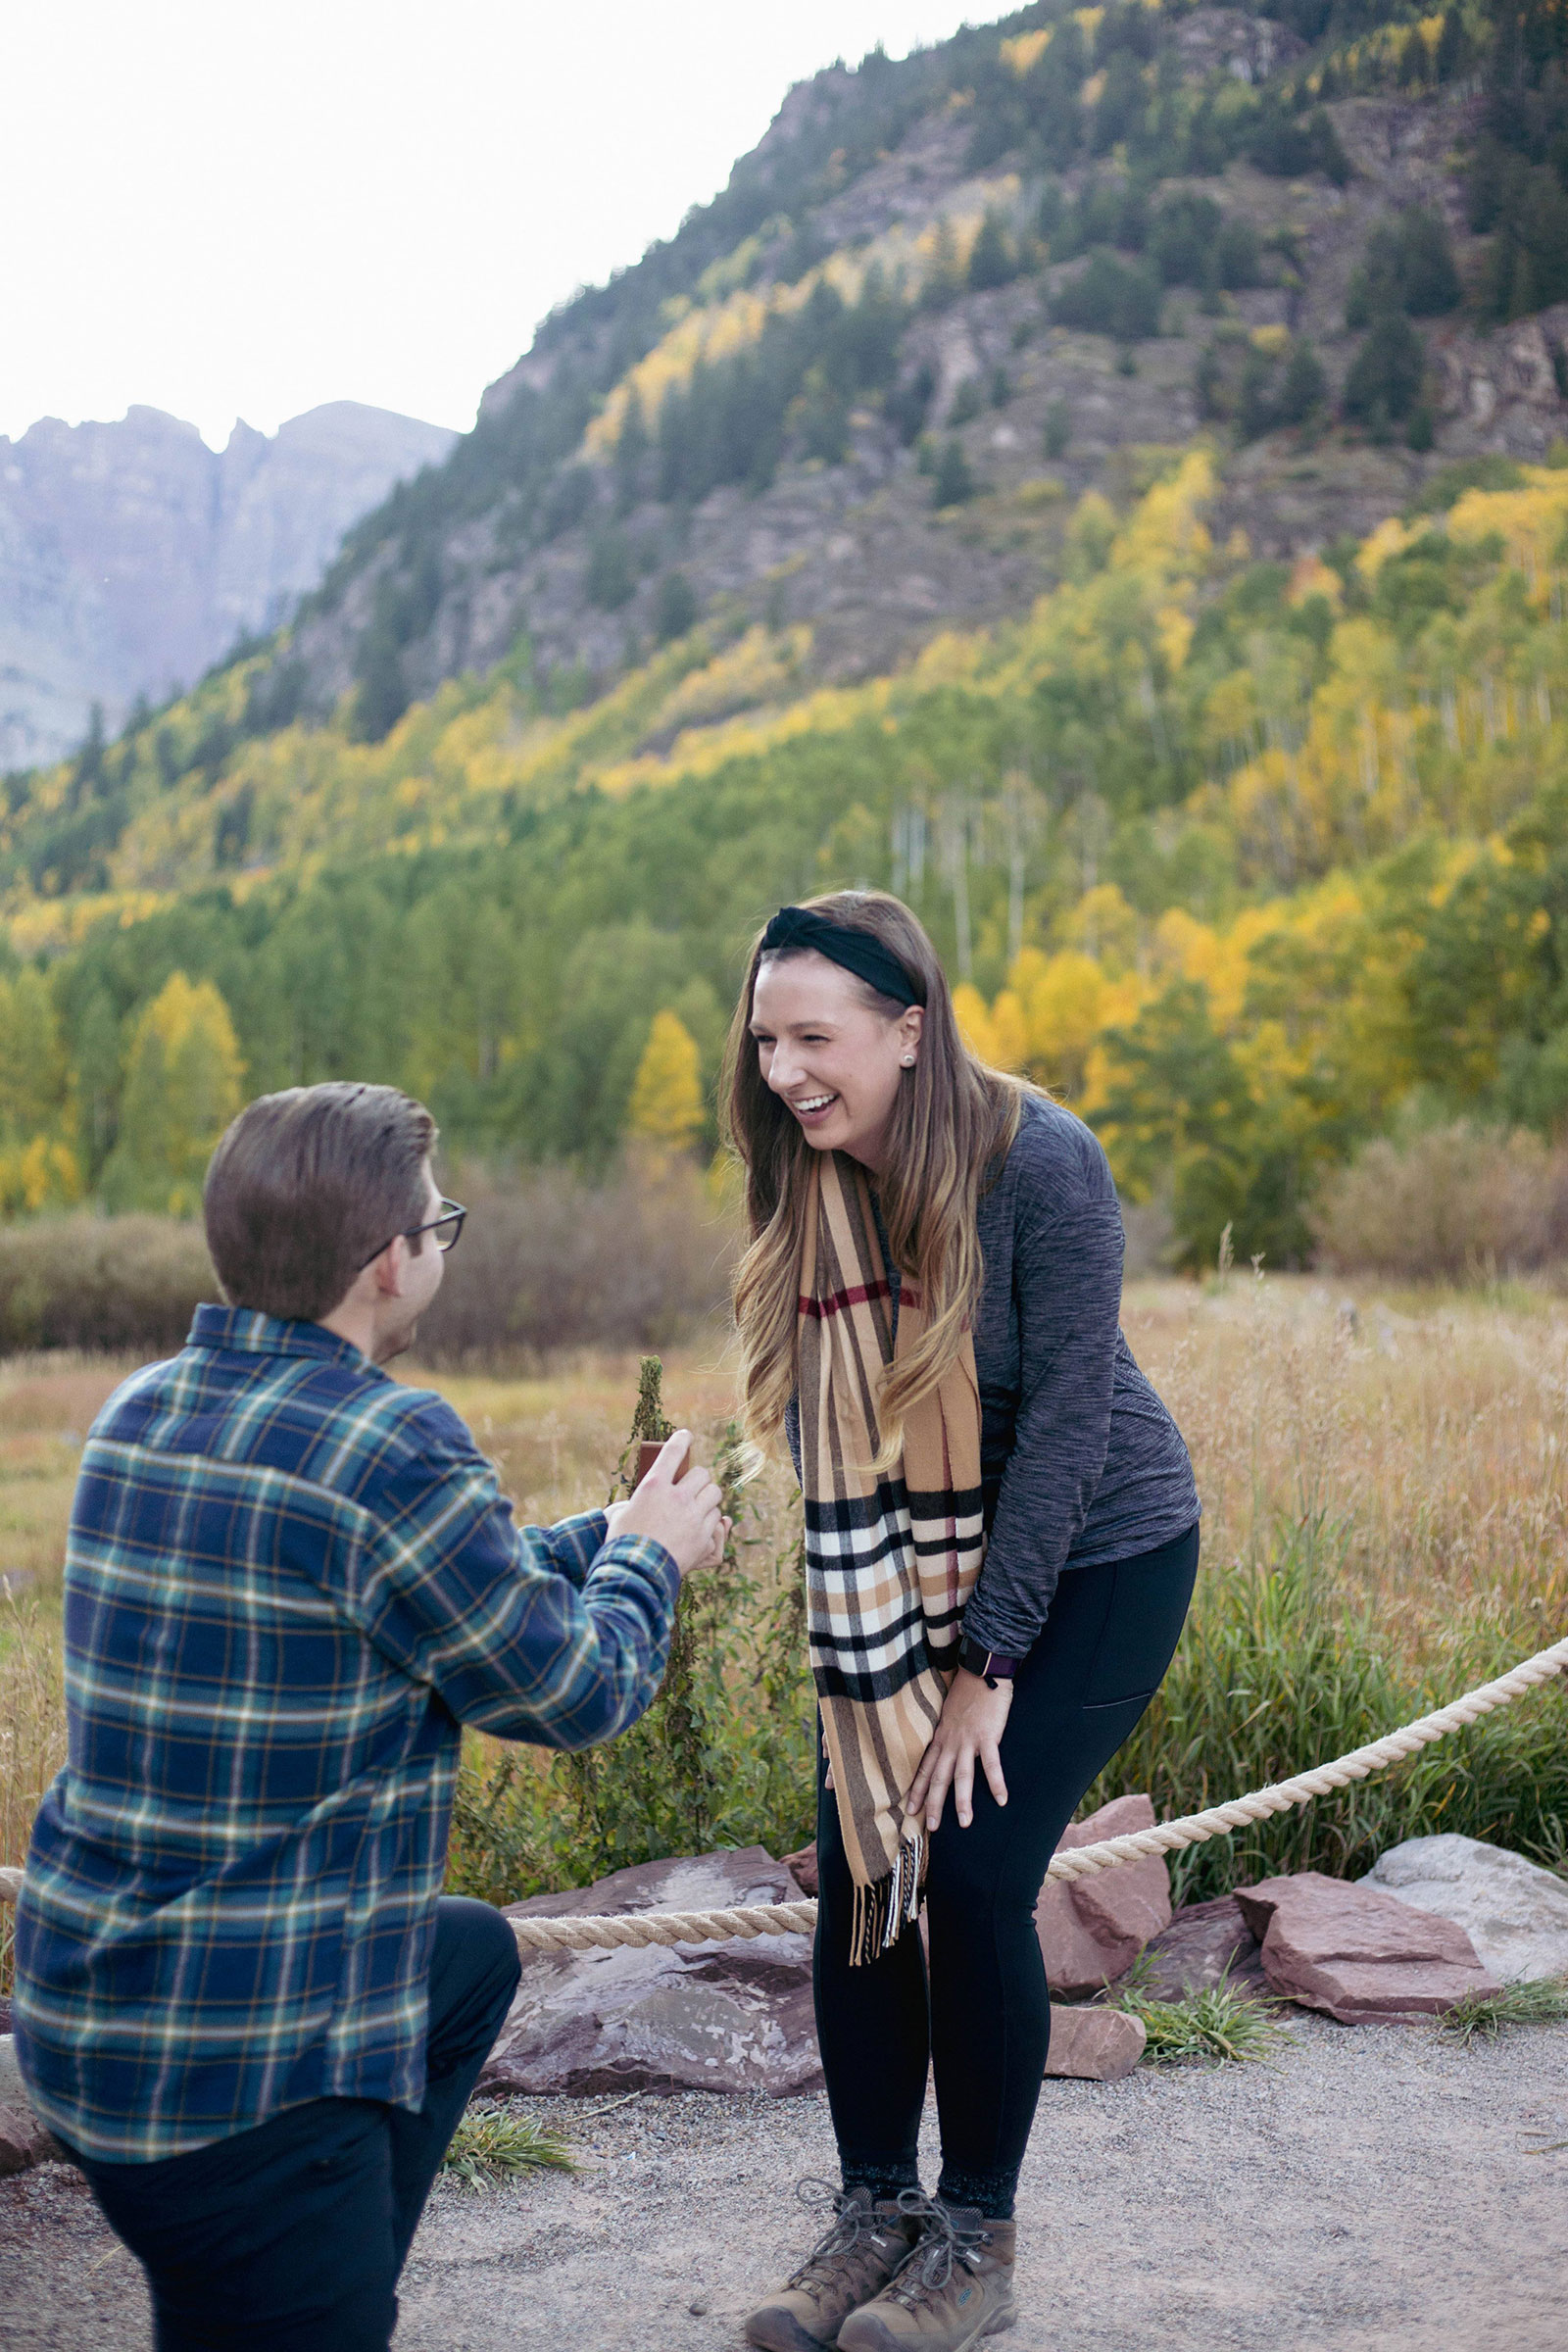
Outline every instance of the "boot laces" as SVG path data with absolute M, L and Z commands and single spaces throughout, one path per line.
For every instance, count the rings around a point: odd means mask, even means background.
M 922 2232 L 886 2291 L 889 2299 L 910 2309 L 933 2300 L 948 2287 L 956 2261 L 973 2270 L 990 2235 L 983 2228 L 959 2229 L 946 2205 L 918 2190 L 905 2190 L 898 2196 L 900 2211 L 922 2224 Z
M 834 2282 L 834 2271 L 856 2250 L 861 2238 L 879 2225 L 873 2204 L 849 2190 L 836 2189 L 830 2181 L 808 2179 L 797 2183 L 797 2197 L 808 2209 L 833 2215 L 828 2229 L 787 2282 L 793 2288 L 830 2287 Z

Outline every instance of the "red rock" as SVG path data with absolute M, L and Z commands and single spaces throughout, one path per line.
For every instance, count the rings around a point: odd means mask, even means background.
M 1137 2067 L 1145 2048 L 1148 2034 L 1142 2021 L 1129 2013 L 1102 2006 L 1066 2007 L 1052 2003 L 1050 2015 L 1050 2041 L 1045 2078 L 1114 2082 L 1125 2078 Z
M 777 2096 L 816 2088 L 822 2081 L 812 2008 L 810 1936 L 780 1935 L 717 1943 L 548 1953 L 523 1950 L 519 1991 L 478 2082 L 479 2090 L 588 2095 L 612 2089 L 760 2091 Z M 645 1910 L 697 1911 L 800 1900 L 800 1888 L 788 1870 L 757 1847 L 635 1866 L 589 1886 L 506 1906 L 507 1917 L 622 1914 Z
M 1035 1921 L 1051 1990 L 1069 1999 L 1096 1991 L 1122 1975 L 1151 1938 L 1169 1926 L 1172 1918 L 1167 1864 L 1160 1855 L 1070 1882 L 1048 1879 L 1037 1903 Z M 1149 1794 L 1121 1796 L 1064 1832 L 1059 1847 L 1072 1848 L 1153 1826 L 1155 1812 Z
M 1143 1954 L 1148 1973 L 1141 1985 L 1152 1998 L 1174 2000 L 1223 1982 L 1250 1994 L 1267 1994 L 1270 1989 L 1260 1957 L 1259 1944 L 1231 1894 L 1207 1901 L 1184 1906 L 1174 1913 L 1169 1927 L 1151 1939 Z
M 62 2157 L 63 2151 L 46 2127 L 29 2108 L 0 2106 L 0 2178 L 15 2174 L 37 2164 Z
M 813 1842 L 782 1857 L 782 1864 L 792 1875 L 802 1893 L 813 1899 L 817 1897 L 819 1889 L 817 1850 Z
M 1390 2022 L 1446 2011 L 1468 1993 L 1494 1994 L 1499 1987 L 1460 1927 L 1363 1884 L 1350 1884 L 1306 1871 L 1235 1890 L 1242 1916 L 1261 1941 L 1261 1960 L 1269 1983 L 1276 1992 L 1346 2024 Z

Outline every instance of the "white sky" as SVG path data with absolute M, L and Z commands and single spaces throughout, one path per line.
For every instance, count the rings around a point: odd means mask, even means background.
M 0 432 L 16 437 L 37 416 L 118 418 L 135 401 L 192 419 L 217 447 L 238 414 L 262 430 L 323 401 L 349 397 L 466 429 L 483 386 L 513 364 L 553 303 L 637 256 L 726 181 L 731 162 L 761 134 L 789 85 L 841 54 L 853 64 L 880 38 L 892 56 L 956 30 L 965 11 L 942 0 L 17 0 L 6 13 L 0 85 Z

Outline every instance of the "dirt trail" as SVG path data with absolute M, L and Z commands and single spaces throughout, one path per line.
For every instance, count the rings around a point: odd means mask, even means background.
M 1339 2029 L 1306 2018 L 1273 2066 L 1139 2075 L 1117 2086 L 1049 2083 L 1019 2196 L 1023 2320 L 1006 2342 L 1025 2352 L 1562 2352 L 1568 2337 L 1563 2264 L 1568 2144 L 1568 2028 L 1538 2028 L 1463 2050 L 1424 2029 Z M 429 2207 L 405 2282 L 397 2352 L 722 2352 L 739 2343 L 738 2317 L 807 2241 L 792 2196 L 800 2177 L 831 2173 L 832 2140 L 821 2097 L 771 2103 L 692 2096 L 620 2105 L 530 2102 L 569 2131 L 584 2169 L 470 2197 L 443 2189 Z M 74 2174 L 56 2167 L 0 2186 L 0 2341 L 8 2352 L 144 2352 L 150 2341 L 139 2273 L 104 2229 Z

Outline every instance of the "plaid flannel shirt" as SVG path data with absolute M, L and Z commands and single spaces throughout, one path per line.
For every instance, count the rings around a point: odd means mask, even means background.
M 609 1541 L 602 1511 L 543 1529 L 515 1527 L 492 1467 L 442 1397 L 396 1383 L 324 1327 L 204 1305 L 180 1355 L 133 1375 L 104 1406 L 85 1445 L 68 1541 L 65 1612 L 70 1757 L 38 1811 L 17 1923 L 15 2024 L 19 2058 L 38 2110 L 66 2142 L 103 2161 L 151 2162 L 232 2134 L 294 2103 L 334 2094 L 416 2108 L 423 2096 L 428 1967 L 463 1724 L 565 1750 L 613 1737 L 646 1709 L 663 1673 L 678 1575 L 664 1546 L 637 1537 Z

